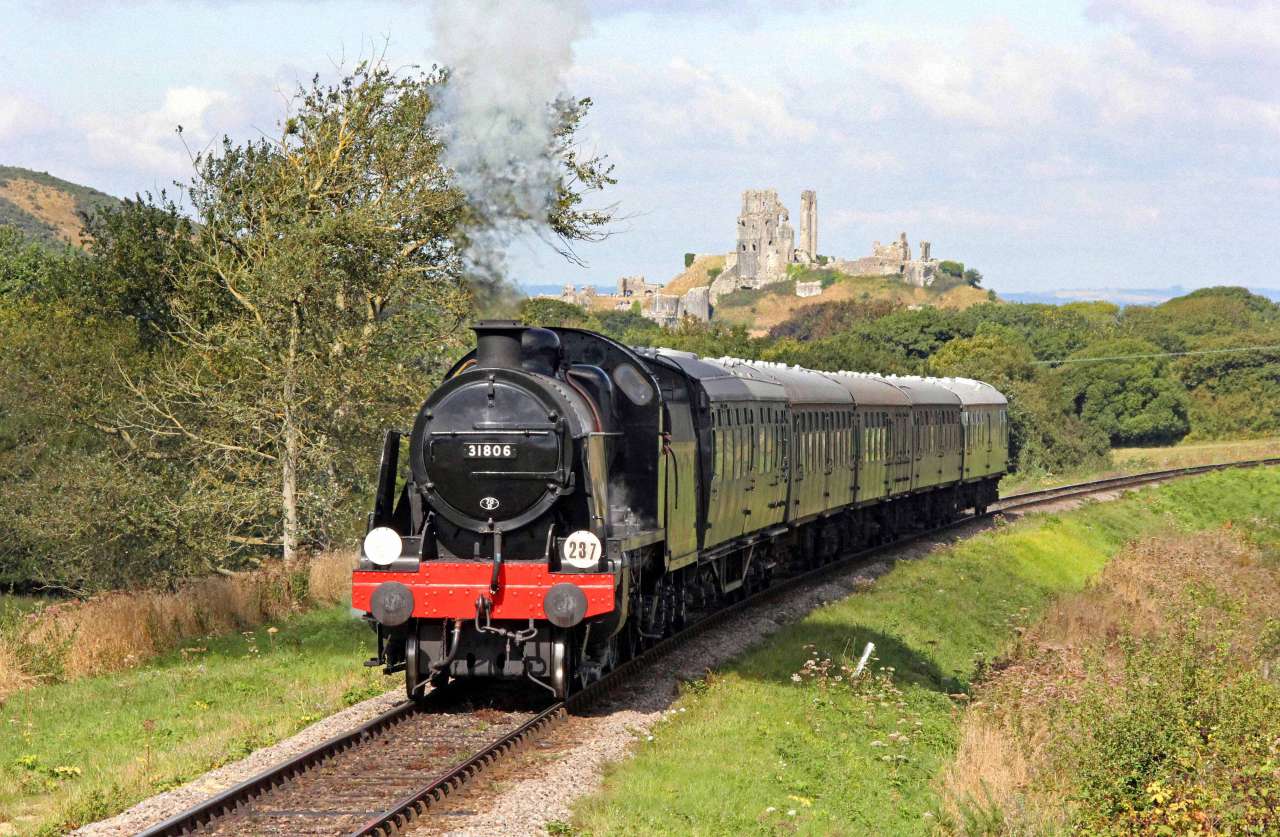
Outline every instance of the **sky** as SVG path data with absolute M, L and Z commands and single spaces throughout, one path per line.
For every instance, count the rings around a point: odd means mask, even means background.
M 684 252 L 728 252 L 744 188 L 775 188 L 796 218 L 801 189 L 817 190 L 820 253 L 851 258 L 869 253 L 872 240 L 931 240 L 934 255 L 978 268 L 997 292 L 1280 283 L 1280 0 L 1091 0 L 1084 2 L 740 1 L 733 4 L 679 0 L 487 0 L 444 25 L 450 6 L 427 2 L 232 2 L 228 0 L 51 0 L 35 3 L 0 0 L 0 163 L 34 168 L 121 196 L 168 187 L 191 174 L 190 155 L 226 135 L 239 140 L 274 134 L 296 84 L 318 72 L 331 79 L 363 57 L 382 53 L 392 66 L 429 65 L 458 52 L 455 40 L 468 26 L 491 53 L 492 71 L 520 85 L 531 44 L 564 38 L 565 61 L 549 70 L 560 91 L 595 102 L 581 138 L 585 149 L 609 155 L 619 182 L 596 204 L 615 204 L 618 217 L 607 240 L 578 247 L 586 267 L 568 264 L 536 237 L 509 243 L 509 277 L 522 284 L 611 284 L 621 274 L 665 282 L 682 269 Z M 531 3 L 557 3 L 554 23 L 527 25 Z

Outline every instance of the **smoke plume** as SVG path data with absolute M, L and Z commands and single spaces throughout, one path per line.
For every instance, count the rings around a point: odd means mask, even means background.
M 556 127 L 555 102 L 565 96 L 564 76 L 572 64 L 572 43 L 587 30 L 587 15 L 582 0 L 436 0 L 432 7 L 437 58 L 451 73 L 432 119 L 446 141 L 445 163 L 456 173 L 456 181 L 480 217 L 470 257 L 476 272 L 494 282 L 503 275 L 505 250 L 515 236 L 529 230 L 546 234 L 545 219 L 554 203 L 559 175 L 558 162 L 548 154 Z

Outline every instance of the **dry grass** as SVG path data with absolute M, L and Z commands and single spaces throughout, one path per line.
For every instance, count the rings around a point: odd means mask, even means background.
M 943 791 L 947 811 L 961 834 L 973 831 L 1008 834 L 1057 832 L 1068 828 L 1072 811 L 1062 802 L 1070 796 L 1069 781 L 1052 755 L 1062 736 L 1086 732 L 1063 729 L 1054 717 L 1062 707 L 1076 704 L 1089 686 L 1119 685 L 1125 675 L 1123 646 L 1130 638 L 1167 636 L 1186 626 L 1189 613 L 1196 612 L 1202 636 L 1229 643 L 1230 653 L 1247 665 L 1258 656 L 1257 642 L 1280 609 L 1280 576 L 1261 550 L 1236 534 L 1229 523 L 1220 530 L 1179 538 L 1153 538 L 1136 543 L 1107 565 L 1097 581 L 1084 591 L 1061 599 L 1032 628 L 1020 628 L 1014 649 L 983 681 L 962 726 L 961 740 L 954 763 L 944 772 Z
M 748 307 L 720 307 L 715 313 L 715 318 L 730 322 L 739 322 L 750 327 L 753 334 L 765 334 L 771 328 L 790 318 L 803 315 L 803 309 L 821 303 L 867 299 L 874 300 L 889 300 L 905 306 L 918 305 L 960 310 L 989 300 L 986 291 L 965 285 L 949 289 L 940 293 L 883 277 L 849 277 L 836 282 L 823 290 L 821 295 L 803 298 L 788 294 L 765 294 Z
M 1274 438 L 1187 443 L 1169 447 L 1131 448 L 1117 448 L 1112 451 L 1113 460 L 1121 471 L 1128 472 L 1145 469 L 1163 469 L 1274 457 L 1280 457 L 1280 439 Z
M 315 606 L 340 602 L 348 595 L 353 557 L 349 552 L 324 553 L 292 567 L 277 563 L 257 571 L 227 577 L 217 576 L 192 581 L 175 591 L 116 591 L 81 600 L 53 604 L 21 618 L 0 634 L 0 697 L 33 682 L 68 680 L 131 668 L 191 640 L 251 628 Z
M 695 257 L 691 265 L 676 276 L 665 286 L 664 293 L 674 295 L 682 295 L 693 288 L 710 285 L 712 281 L 707 271 L 718 268 L 723 270 L 726 260 L 724 255 L 700 255 Z
M 1159 447 L 1114 448 L 1111 452 L 1111 465 L 1103 469 L 1070 471 L 1065 473 L 1034 472 L 1030 474 L 1019 473 L 1006 476 L 1001 483 L 1002 495 L 1054 486 L 1078 480 L 1098 479 L 1157 470 L 1244 461 L 1267 458 L 1280 457 L 1280 438 L 1268 438 L 1189 443 Z
M 60 237 L 70 244 L 82 245 L 81 224 L 74 197 L 67 192 L 22 178 L 15 178 L 6 182 L 0 182 L 0 196 L 44 222 L 53 226 Z

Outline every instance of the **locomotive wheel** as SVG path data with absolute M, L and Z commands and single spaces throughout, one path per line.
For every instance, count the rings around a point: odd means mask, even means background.
M 573 656 L 569 631 L 559 630 L 553 635 L 551 647 L 551 656 L 550 677 L 555 697 L 562 700 L 568 696 L 572 688 L 573 682 Z
M 423 675 L 419 666 L 420 658 L 419 645 L 415 631 L 406 638 L 405 649 L 405 673 L 406 695 L 411 700 L 419 701 L 424 698 L 426 690 Z

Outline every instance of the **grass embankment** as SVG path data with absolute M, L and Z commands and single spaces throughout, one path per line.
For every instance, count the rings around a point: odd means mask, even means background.
M 976 691 L 974 707 L 965 717 L 957 760 L 946 773 L 947 810 L 953 830 L 966 834 L 1273 834 L 1280 833 L 1280 555 L 1226 528 L 1180 538 L 1151 538 L 1136 543 L 1107 565 L 1096 583 L 1055 603 L 1041 622 L 1019 638 L 1013 653 Z M 1280 539 L 1279 521 L 1271 523 L 1270 540 Z
M 1001 492 L 1005 494 L 1054 486 L 1070 482 L 1104 478 L 1150 471 L 1276 457 L 1280 457 L 1280 439 L 1273 438 L 1200 442 L 1158 447 L 1116 448 L 1111 451 L 1111 467 L 1059 473 L 1012 474 L 1001 481 Z
M 147 796 L 173 787 L 290 734 L 312 722 L 394 685 L 379 669 L 365 669 L 359 664 L 373 653 L 373 634 L 343 606 L 333 606 L 284 619 L 271 627 L 194 642 L 141 667 L 127 671 L 22 689 L 6 697 L 0 710 L 0 823 L 10 823 L 22 834 L 55 833 L 117 813 Z
M 868 590 L 818 610 L 729 667 L 687 686 L 678 711 L 655 730 L 653 740 L 638 744 L 634 756 L 609 770 L 602 790 L 578 806 L 572 828 L 595 834 L 704 833 L 910 834 L 935 832 L 946 815 L 940 780 L 958 747 L 964 707 L 973 684 L 1057 596 L 1081 590 L 1128 541 L 1155 533 L 1196 531 L 1234 522 L 1275 521 L 1280 502 L 1280 471 L 1212 473 L 1059 515 L 1038 515 L 942 549 L 922 560 L 899 565 Z M 872 674 L 849 685 L 848 670 L 867 641 L 877 644 Z

